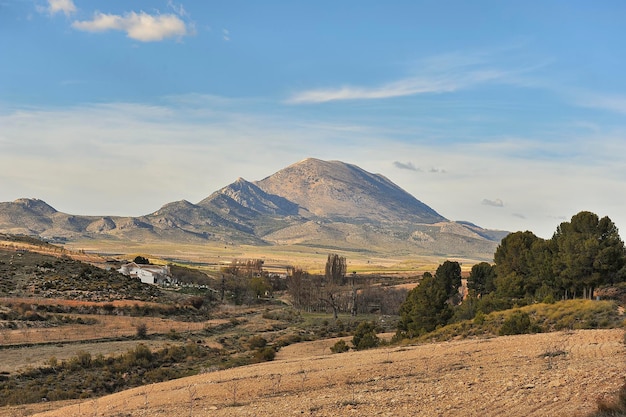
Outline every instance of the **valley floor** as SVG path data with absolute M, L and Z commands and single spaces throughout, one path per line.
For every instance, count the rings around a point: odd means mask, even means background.
M 280 351 L 275 361 L 196 376 L 138 388 L 53 410 L 54 404 L 0 409 L 0 416 L 35 415 L 41 417 L 103 416 L 275 416 L 298 415 L 325 416 L 353 415 L 364 416 L 506 416 L 510 417 L 543 416 L 580 416 L 595 409 L 598 398 L 611 398 L 623 383 L 626 375 L 626 349 L 623 329 L 610 330 L 585 330 L 457 341 L 410 346 L 403 346 L 330 355 L 330 341 L 312 342 L 289 346 Z

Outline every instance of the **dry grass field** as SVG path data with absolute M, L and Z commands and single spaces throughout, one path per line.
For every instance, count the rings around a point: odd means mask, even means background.
M 294 245 L 251 246 L 245 245 L 224 245 L 212 243 L 196 244 L 175 244 L 159 242 L 130 242 L 124 245 L 122 254 L 119 243 L 105 240 L 74 241 L 66 244 L 65 248 L 70 249 L 75 253 L 102 253 L 131 260 L 136 255 L 148 256 L 154 262 L 161 260 L 173 261 L 177 259 L 195 264 L 205 272 L 218 271 L 220 266 L 230 262 L 234 259 L 263 259 L 265 263 L 264 268 L 276 268 L 277 272 L 284 272 L 287 265 L 297 266 L 311 273 L 319 273 L 324 271 L 325 263 L 329 252 L 336 252 L 346 257 L 349 271 L 372 274 L 376 273 L 410 275 L 420 275 L 425 271 L 434 272 L 439 264 L 446 260 L 457 260 L 468 270 L 477 260 L 443 256 L 417 256 L 413 253 L 404 255 L 397 253 L 392 255 L 376 254 L 365 252 L 336 250 Z
M 324 416 L 503 416 L 516 417 L 539 416 L 583 416 L 594 409 L 598 399 L 611 397 L 624 382 L 626 371 L 626 352 L 623 329 L 607 330 L 584 330 L 480 339 L 470 339 L 439 343 L 393 347 L 331 355 L 327 347 L 331 341 L 308 342 L 289 346 L 280 351 L 275 361 L 210 373 L 133 389 L 108 396 L 79 403 L 46 404 L 0 409 L 1 417 L 34 415 L 44 417 L 101 416 L 274 416 L 297 415 Z
M 124 337 L 136 334 L 138 325 L 143 324 L 147 326 L 148 334 L 153 333 L 164 334 L 173 329 L 179 332 L 193 332 L 201 330 L 206 326 L 217 325 L 228 321 L 223 319 L 209 320 L 201 322 L 184 322 L 162 318 L 148 317 L 110 316 L 79 315 L 73 317 L 96 318 L 97 323 L 88 325 L 67 325 L 59 327 L 39 328 L 25 328 L 16 330 L 2 329 L 0 333 L 0 345 L 15 345 L 41 343 L 62 343 Z

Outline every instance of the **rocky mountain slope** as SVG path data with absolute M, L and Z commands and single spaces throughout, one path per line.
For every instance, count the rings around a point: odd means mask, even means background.
M 338 161 L 325 161 L 309 158 L 292 165 L 260 181 L 250 182 L 240 178 L 196 204 L 183 200 L 166 204 L 153 213 L 138 217 L 100 216 L 78 216 L 59 212 L 41 200 L 21 199 L 11 202 L 0 203 L 0 232 L 41 236 L 46 239 L 73 241 L 88 238 L 140 241 L 163 240 L 174 242 L 216 242 L 253 245 L 298 244 L 326 248 L 402 254 L 436 254 L 490 259 L 499 242 L 507 232 L 486 230 L 470 223 L 450 221 L 381 175 L 369 173 L 356 166 Z
M 381 175 L 369 173 L 356 166 L 337 161 L 322 161 L 310 158 L 288 167 L 256 183 L 262 189 L 269 193 L 286 197 L 315 216 L 332 221 L 351 223 L 424 223 L 429 224 L 446 221 L 444 217 Z

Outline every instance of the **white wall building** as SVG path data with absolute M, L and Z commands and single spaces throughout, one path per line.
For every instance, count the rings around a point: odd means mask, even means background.
M 171 285 L 172 281 L 169 266 L 153 265 L 139 265 L 134 262 L 129 263 L 124 265 L 117 271 L 123 274 L 131 277 L 140 279 L 142 283 L 165 285 Z

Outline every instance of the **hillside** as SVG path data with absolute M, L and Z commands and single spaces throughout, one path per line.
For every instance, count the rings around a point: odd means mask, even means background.
M 215 192 L 196 204 L 184 200 L 165 204 L 155 212 L 140 217 L 96 216 L 81 216 L 59 212 L 43 201 L 34 199 L 19 199 L 13 202 L 0 203 L 0 232 L 33 235 L 59 242 L 73 242 L 86 239 L 119 242 L 161 242 L 199 244 L 209 243 L 258 246 L 271 245 L 303 245 L 331 249 L 406 256 L 417 255 L 430 255 L 490 260 L 499 242 L 508 233 L 501 231 L 485 230 L 471 223 L 450 221 L 381 175 L 370 173 L 356 166 L 338 161 L 325 161 L 309 158 L 287 167 L 260 181 L 250 182 L 241 178 Z
M 275 361 L 223 371 L 219 371 L 134 389 L 98 399 L 34 415 L 50 417 L 97 414 L 103 416 L 148 416 L 200 415 L 221 416 L 260 415 L 272 416 L 297 415 L 331 416 L 346 415 L 375 416 L 449 416 L 458 415 L 482 417 L 505 415 L 509 417 L 546 416 L 582 416 L 596 408 L 597 399 L 611 398 L 623 383 L 626 366 L 623 330 L 578 330 L 578 331 L 502 337 L 389 348 L 331 355 L 328 348 L 333 342 L 329 340 L 289 346 L 280 352 Z M 3 410 L 18 416 L 19 408 L 13 407 Z
M 113 270 L 107 270 L 71 258 L 72 254 L 57 246 L 12 240 L 10 236 L 0 235 L 0 297 L 35 297 L 49 299 L 65 299 L 91 301 L 135 300 L 150 301 L 165 299 L 160 289 L 152 285 L 143 284 L 139 281 L 123 275 Z M 90 255 L 90 261 L 101 260 Z

